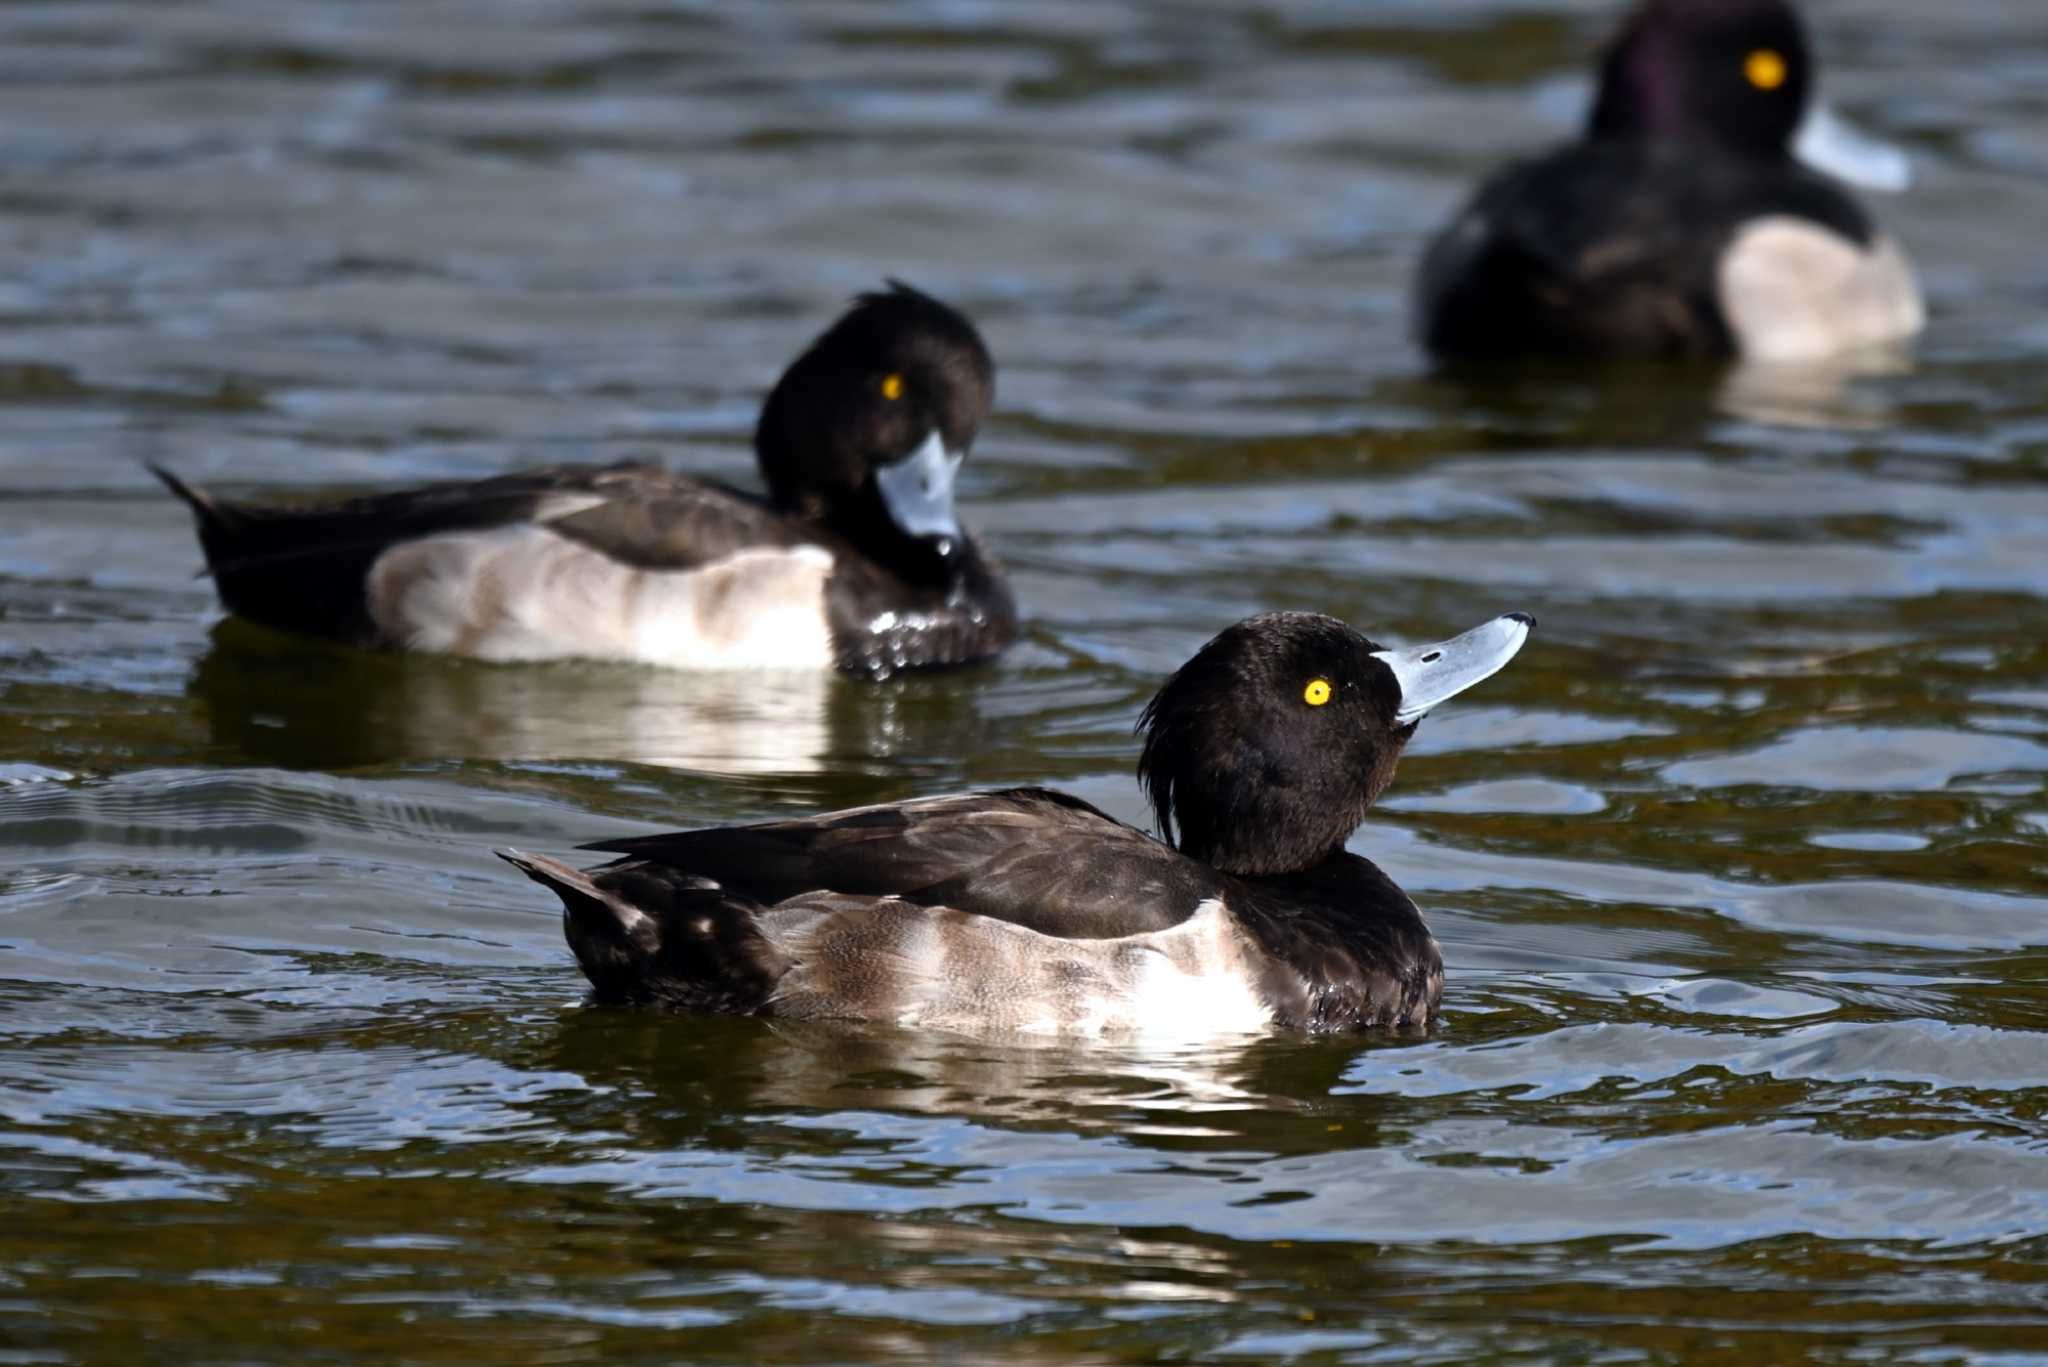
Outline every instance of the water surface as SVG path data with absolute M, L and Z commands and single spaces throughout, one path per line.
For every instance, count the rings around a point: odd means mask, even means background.
M 2032 0 L 1813 6 L 1836 102 L 1916 155 L 1922 188 L 1878 207 L 1923 267 L 1934 320 L 1912 363 L 1830 372 L 1432 374 L 1405 338 L 1405 279 L 1423 240 L 1484 168 L 1568 130 L 1611 5 L 1558 0 L 1228 4 L 315 3 L 17 5 L 0 12 L 0 416 L 0 1361 L 358 1361 L 2014 1361 L 2039 1349 L 2048 1288 L 2048 406 L 2039 357 L 2048 343 L 2048 43 Z M 1279 1038 L 1186 1052 L 952 1039 L 586 1009 L 550 900 L 487 853 L 1001 783 L 1056 782 L 1138 821 L 1130 724 L 1160 677 L 1227 621 L 1266 607 L 1334 611 L 1390 643 L 1434 639 L 1508 609 L 1542 621 L 1517 663 L 1425 724 L 1395 790 L 1355 840 L 1425 906 L 1450 962 L 1446 1023 L 1426 1040 Z M 517 668 L 358 656 L 219 621 L 185 515 L 141 468 L 154 459 L 228 492 L 286 496 L 632 456 L 741 480 L 759 394 L 851 294 L 893 273 L 958 302 L 980 321 L 1001 366 L 999 412 L 963 475 L 966 508 L 1011 566 L 1029 625 L 992 667 L 878 685 L 798 675 L 710 681 L 596 666 Z

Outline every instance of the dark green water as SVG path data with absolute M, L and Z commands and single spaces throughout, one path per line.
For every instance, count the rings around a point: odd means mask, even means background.
M 1422 239 L 1485 166 L 1564 132 L 1610 4 L 1515 0 L 1270 5 L 248 3 L 40 5 L 0 9 L 0 1362 L 1756 1362 L 2013 1363 L 2048 1353 L 2048 273 L 2048 34 L 2034 0 L 1814 5 L 1836 101 L 1917 154 L 1921 189 L 1878 206 L 1921 264 L 1935 317 L 1914 364 L 1882 375 L 1567 373 L 1469 385 L 1432 377 L 1404 338 L 1404 280 Z M 550 901 L 487 851 L 1011 782 L 1057 782 L 1136 820 L 1130 723 L 1161 675 L 1234 617 L 1280 606 L 1338 612 L 1385 640 L 1427 640 L 1515 608 L 1542 619 L 1521 660 L 1426 723 L 1392 797 L 1355 839 L 1425 906 L 1451 965 L 1447 1023 L 1425 1041 L 1276 1039 L 1180 1053 L 779 1027 L 587 1010 Z M 234 492 L 310 493 L 635 455 L 738 478 L 759 393 L 850 294 L 888 272 L 950 297 L 979 318 L 1002 367 L 998 417 L 965 472 L 965 503 L 1015 572 L 1028 637 L 992 668 L 886 685 L 365 658 L 219 624 L 185 516 L 140 469 L 151 458 Z

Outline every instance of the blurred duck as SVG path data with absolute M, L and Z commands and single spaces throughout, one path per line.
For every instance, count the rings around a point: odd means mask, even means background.
M 1427 711 L 1504 667 L 1526 641 L 1534 619 L 1510 613 L 1438 645 L 1388 650 L 1325 615 L 1282 613 L 1253 617 L 1223 631 L 1174 674 L 1143 712 L 1140 775 L 1164 838 L 1151 837 L 1075 798 L 1039 787 L 939 797 L 788 820 L 601 842 L 585 847 L 625 856 L 589 871 L 519 850 L 500 855 L 561 897 L 567 939 L 599 1002 L 801 1019 L 839 1019 L 943 1030 L 1190 1037 L 1284 1029 L 1319 1031 L 1426 1026 L 1437 1012 L 1444 979 L 1440 951 L 1413 902 L 1374 865 L 1343 847 L 1393 777 L 1399 755 Z
M 571 658 L 631 661 L 688 669 L 826 667 L 873 674 L 974 660 L 997 652 L 1016 635 L 1015 605 L 1000 569 L 955 518 L 953 481 L 993 400 L 993 363 L 975 327 L 956 310 L 893 281 L 885 291 L 865 295 L 789 367 L 766 399 L 754 438 L 765 497 L 645 466 L 553 467 L 478 481 L 444 483 L 316 506 L 268 506 L 220 500 L 159 468 L 157 475 L 191 507 L 218 592 L 229 610 L 270 627 L 379 648 L 522 662 Z
M 1436 239 L 1421 266 L 1417 294 L 1418 332 L 1427 349 L 1444 358 L 1577 357 L 1728 357 L 1804 361 L 1910 336 L 1923 326 L 1924 310 L 1913 272 L 1899 247 L 1849 195 L 1818 171 L 1869 188 L 1902 189 L 1910 175 L 1904 155 L 1853 133 L 1813 98 L 1814 67 L 1802 22 L 1786 0 L 1648 0 L 1635 9 L 1606 54 L 1591 122 L 1582 140 L 1496 173 Z

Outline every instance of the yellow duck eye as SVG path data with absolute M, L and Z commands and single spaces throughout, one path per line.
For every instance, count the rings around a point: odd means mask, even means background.
M 1784 84 L 1789 74 L 1786 61 L 1780 53 L 1770 49 L 1760 49 L 1749 54 L 1744 63 L 1744 73 L 1748 81 L 1756 88 L 1766 91 L 1774 91 Z
M 883 398 L 890 401 L 899 400 L 903 396 L 905 385 L 902 375 L 895 373 L 891 373 L 883 378 L 879 386 L 879 390 Z
M 1320 707 L 1328 703 L 1333 695 L 1330 683 L 1324 679 L 1318 678 L 1309 682 L 1304 691 L 1303 697 L 1305 702 L 1312 707 Z

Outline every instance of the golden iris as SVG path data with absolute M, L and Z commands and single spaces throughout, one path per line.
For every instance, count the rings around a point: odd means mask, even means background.
M 1319 707 L 1328 703 L 1332 695 L 1332 688 L 1327 680 L 1319 678 L 1309 682 L 1304 692 L 1304 700 L 1309 706 Z
M 880 392 L 885 399 L 891 401 L 899 400 L 903 395 L 905 386 L 903 378 L 900 374 L 892 373 L 883 378 L 880 385 Z
M 1754 87 L 1767 91 L 1776 90 L 1784 84 L 1789 74 L 1785 59 L 1776 50 L 1760 49 L 1749 54 L 1744 63 L 1745 76 Z

